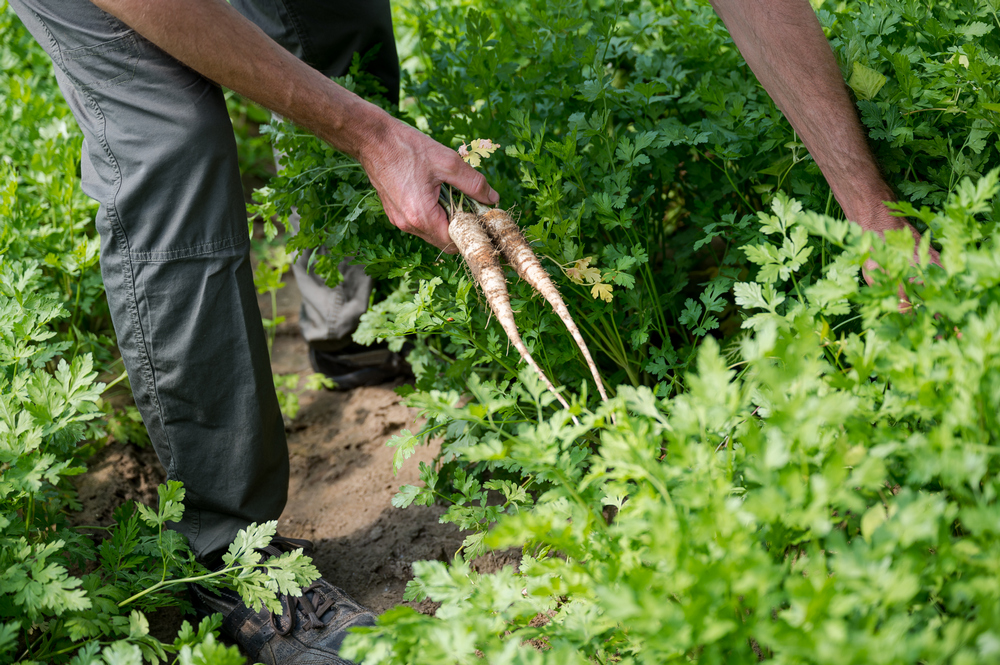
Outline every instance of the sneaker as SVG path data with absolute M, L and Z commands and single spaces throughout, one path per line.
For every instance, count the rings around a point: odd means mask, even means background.
M 412 376 L 411 370 L 402 353 L 392 352 L 384 344 L 371 347 L 352 344 L 346 348 L 336 351 L 326 351 L 310 346 L 309 357 L 314 371 L 321 373 L 334 381 L 335 385 L 334 390 L 350 390 L 358 387 L 379 385 L 397 378 Z
M 197 585 L 190 585 L 193 606 L 202 614 L 222 613 L 223 619 L 222 632 L 236 643 L 251 662 L 272 665 L 351 665 L 351 661 L 339 657 L 338 652 L 349 628 L 357 626 L 375 626 L 375 614 L 355 601 L 343 591 L 321 578 L 307 587 L 299 598 L 281 594 L 282 615 L 278 616 L 263 607 L 257 612 L 244 604 L 237 593 L 231 590 L 209 590 Z M 311 544 L 305 541 L 276 537 L 269 546 L 260 551 L 268 557 Z

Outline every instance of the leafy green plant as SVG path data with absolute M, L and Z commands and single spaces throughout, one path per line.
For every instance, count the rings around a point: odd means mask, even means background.
M 429 417 L 464 435 L 464 447 L 447 451 L 463 463 L 482 462 L 498 475 L 485 484 L 458 468 L 447 491 L 434 468 L 423 466 L 425 487 L 403 487 L 398 504 L 445 499 L 453 503 L 447 518 L 477 529 L 464 544 L 468 556 L 490 547 L 523 547 L 521 563 L 491 576 L 475 574 L 466 561 L 417 563 L 407 597 L 442 603 L 434 618 L 400 607 L 381 616 L 378 626 L 348 639 L 344 654 L 363 663 L 498 662 L 756 662 L 762 654 L 783 662 L 988 662 L 997 654 L 1000 596 L 995 580 L 1000 533 L 995 527 L 1000 444 L 1000 254 L 995 243 L 996 221 L 982 219 L 1000 192 L 997 169 L 977 183 L 964 179 L 941 209 L 919 211 L 924 223 L 951 241 L 943 244 L 942 269 L 929 262 L 925 243 L 919 265 L 912 267 L 913 237 L 890 233 L 885 243 L 842 220 L 802 210 L 796 202 L 778 197 L 762 221 L 784 229 L 758 251 L 769 254 L 802 230 L 843 250 L 814 283 L 780 303 L 753 300 L 773 286 L 771 272 L 737 285 L 749 317 L 731 363 L 711 336 L 700 347 L 684 393 L 660 399 L 647 387 L 620 387 L 614 404 L 582 412 L 577 427 L 562 414 L 537 418 L 546 395 L 528 373 L 509 387 L 470 380 L 471 401 L 461 407 L 456 393 L 415 394 L 409 399 Z M 859 287 L 858 271 L 869 257 L 884 267 L 872 288 Z M 863 320 L 857 332 L 836 329 L 852 311 Z M 804 269 L 787 258 L 785 280 L 797 279 Z M 900 285 L 913 306 L 908 313 L 898 311 Z M 503 503 L 487 502 L 488 489 L 503 493 Z M 523 483 L 497 480 L 512 471 Z
M 270 299 L 272 318 L 263 318 L 269 354 L 272 354 L 274 341 L 279 326 L 285 321 L 285 317 L 277 314 L 277 292 L 286 285 L 282 280 L 284 274 L 294 262 L 294 257 L 280 244 L 266 244 L 264 250 L 258 254 L 258 263 L 254 273 L 254 282 L 259 294 L 268 294 Z M 312 372 L 303 377 L 299 373 L 272 374 L 280 409 L 283 415 L 290 419 L 295 419 L 300 407 L 299 394 L 301 390 L 317 390 L 334 387 L 333 381 L 321 373 Z M 268 223 L 274 226 L 269 217 Z
M 266 109 L 230 90 L 226 90 L 226 104 L 233 126 L 236 140 L 240 171 L 245 187 L 257 186 L 268 181 L 273 174 L 275 166 L 273 154 L 270 143 L 265 136 L 260 135 L 259 127 L 271 120 L 271 113 Z
M 317 268 L 335 283 L 338 260 L 354 255 L 374 277 L 398 281 L 394 293 L 364 316 L 356 341 L 417 339 L 410 361 L 417 386 L 402 391 L 427 420 L 418 432 L 392 438 L 397 469 L 423 441 L 441 437 L 441 455 L 420 468 L 422 485 L 402 487 L 395 505 L 449 503 L 444 519 L 471 531 L 453 563 L 419 562 L 406 597 L 440 602 L 435 618 L 397 607 L 345 645 L 345 655 L 367 663 L 480 662 L 757 662 L 990 662 L 999 653 L 996 500 L 1000 269 L 996 247 L 1000 28 L 994 3 L 984 1 L 825 3 L 817 10 L 887 177 L 904 201 L 897 206 L 925 235 L 918 249 L 909 234 L 887 233 L 885 243 L 845 221 L 815 163 L 753 77 L 708 5 L 691 2 L 414 3 L 399 22 L 415 40 L 405 80 L 407 119 L 454 148 L 486 135 L 506 148 L 480 167 L 509 206 L 564 295 L 616 396 L 609 406 L 597 406 L 570 338 L 524 284 L 511 286 L 512 302 L 526 345 L 556 384 L 565 386 L 578 427 L 516 362 L 458 264 L 390 227 L 357 164 L 283 123 L 268 131 L 290 160 L 260 200 L 280 217 L 296 206 L 303 219 L 295 247 L 326 246 L 331 258 Z M 519 567 L 481 576 L 468 561 L 489 548 L 522 547 Z M 859 269 L 870 258 L 884 268 L 863 288 Z M 364 93 L 366 79 L 357 69 L 343 83 Z M 930 242 L 941 248 L 941 268 L 929 263 Z M 899 312 L 902 289 L 911 309 Z
M 240 532 L 226 554 L 220 569 L 209 571 L 195 561 L 182 536 L 164 527 L 182 517 L 184 492 L 180 482 L 173 481 L 159 487 L 159 507 L 127 504 L 117 510 L 107 537 L 94 551 L 88 540 L 69 545 L 58 541 L 47 544 L 50 553 L 97 561 L 97 569 L 78 578 L 67 576 L 65 569 L 51 565 L 46 568 L 49 577 L 33 580 L 15 573 L 4 592 L 11 593 L 20 615 L 34 622 L 18 661 L 55 662 L 75 653 L 74 662 L 102 662 L 97 655 L 117 654 L 127 662 L 159 662 L 174 653 L 174 661 L 183 663 L 201 649 L 204 663 L 245 662 L 236 647 L 215 644 L 222 618 L 217 615 L 203 619 L 196 634 L 185 621 L 173 643 L 165 643 L 150 635 L 147 613 L 164 607 L 187 604 L 172 588 L 187 584 L 234 588 L 249 606 L 259 609 L 263 605 L 280 614 L 279 593 L 296 593 L 320 575 L 300 549 L 264 561 L 258 549 L 268 545 L 275 533 L 276 523 L 254 524 Z M 48 620 L 42 625 L 37 620 L 48 614 Z
M 589 258 L 608 289 L 595 290 L 566 275 L 560 286 L 585 316 L 582 330 L 616 383 L 660 385 L 660 392 L 677 391 L 699 341 L 716 329 L 728 336 L 739 323 L 727 294 L 743 270 L 756 268 L 739 248 L 762 239 L 751 218 L 781 189 L 797 197 L 806 208 L 840 215 L 827 185 L 789 126 L 743 64 L 709 7 L 694 3 L 597 3 L 591 10 L 575 2 L 488 3 L 471 10 L 461 3 L 416 4 L 402 22 L 421 39 L 408 63 L 419 63 L 405 82 L 415 123 L 455 148 L 477 136 L 489 136 L 505 147 L 506 156 L 483 165 L 489 180 L 520 216 L 520 224 L 556 274 Z M 893 184 L 915 201 L 941 202 L 963 176 L 985 173 L 998 156 L 988 137 L 997 133 L 992 64 L 998 47 L 992 12 L 987 3 L 959 2 L 931 10 L 913 5 L 852 5 L 839 13 L 821 8 L 820 16 L 849 78 L 860 91 L 859 108 Z M 466 360 L 454 354 L 461 335 L 451 321 L 462 298 L 456 265 L 389 226 L 371 187 L 355 163 L 285 123 L 269 130 L 278 148 L 290 155 L 285 171 L 264 193 L 262 205 L 283 216 L 295 206 L 303 218 L 303 231 L 292 240 L 292 247 L 326 246 L 332 253 L 316 267 L 335 283 L 337 261 L 351 254 L 379 279 L 442 280 L 434 300 L 441 322 L 411 333 L 432 333 L 437 376 L 425 376 L 420 386 L 460 387 L 446 376 L 449 365 Z M 587 374 L 562 334 L 559 344 L 548 344 L 542 367 L 573 387 Z M 528 306 L 522 314 L 539 333 L 559 326 L 524 286 L 511 295 Z M 881 86 L 859 84 L 862 71 L 893 73 L 896 66 L 909 73 L 906 103 L 894 77 Z M 874 128 L 873 108 L 898 115 L 892 141 Z M 956 100 L 944 126 L 933 122 L 944 97 Z M 355 68 L 346 85 L 364 91 L 369 81 Z M 475 355 L 471 367 L 482 367 L 505 353 Z M 813 255 L 822 261 L 829 247 L 816 241 Z M 533 355 L 535 339 L 525 340 Z

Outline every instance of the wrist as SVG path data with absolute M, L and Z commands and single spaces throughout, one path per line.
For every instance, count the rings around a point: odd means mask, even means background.
M 854 216 L 849 218 L 867 231 L 871 231 L 881 236 L 885 231 L 902 229 L 911 227 L 904 217 L 896 216 L 881 200 L 870 204 L 861 212 Z M 888 198 L 883 200 L 892 202 L 893 198 Z
M 349 155 L 364 164 L 366 156 L 390 134 L 394 119 L 379 107 L 348 92 L 349 97 L 340 104 L 339 112 L 328 121 L 317 133 L 319 137 L 337 149 Z
M 834 192 L 847 218 L 860 226 L 865 230 L 874 232 L 880 235 L 885 231 L 904 228 L 908 226 L 905 218 L 896 216 L 886 207 L 885 203 L 894 201 L 898 198 L 883 180 L 879 177 L 875 183 L 865 181 L 852 183 L 847 189 L 846 195 L 840 196 L 840 192 Z

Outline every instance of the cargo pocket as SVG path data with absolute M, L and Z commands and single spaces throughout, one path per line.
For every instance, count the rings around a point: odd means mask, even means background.
M 62 50 L 61 55 L 63 66 L 67 74 L 83 88 L 90 89 L 120 85 L 132 81 L 139 58 L 139 47 L 135 33 L 129 33 L 115 39 L 92 46 Z

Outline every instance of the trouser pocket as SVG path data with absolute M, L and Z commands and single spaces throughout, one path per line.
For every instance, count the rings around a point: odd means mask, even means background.
M 114 16 L 99 9 L 90 3 L 77 0 L 10 0 L 12 6 L 32 34 L 52 58 L 57 67 L 68 76 L 73 85 L 83 90 L 121 85 L 133 80 L 140 59 L 142 38 L 132 29 Z
M 129 82 L 133 79 L 139 58 L 139 51 L 136 34 L 126 34 L 115 39 L 91 46 L 84 46 L 62 51 L 62 58 L 65 70 L 70 77 L 82 88 L 91 89 L 100 87 L 121 85 Z

